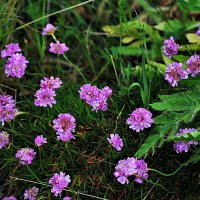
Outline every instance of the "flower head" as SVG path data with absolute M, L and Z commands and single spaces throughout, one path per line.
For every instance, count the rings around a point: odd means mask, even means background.
M 62 80 L 61 82 L 60 78 L 55 78 L 52 76 L 49 78 L 44 77 L 43 80 L 40 81 L 40 87 L 44 89 L 46 89 L 46 88 L 54 90 L 60 88 L 62 84 Z
M 43 30 L 42 35 L 50 35 L 54 34 L 54 33 L 57 29 L 58 28 L 54 26 L 51 24 L 49 22 Z
M 60 43 L 58 40 L 56 43 L 50 43 L 50 47 L 49 51 L 52 53 L 60 55 L 64 54 L 65 52 L 69 50 L 69 49 L 64 43 Z
M 9 145 L 9 134 L 7 132 L 1 131 L 0 132 L 0 149 L 1 149 L 7 145 L 8 143 Z
M 17 114 L 17 109 L 15 107 L 15 103 L 12 96 L 8 95 L 0 95 L 0 121 L 4 126 L 5 122 L 9 122 L 14 119 L 16 112 Z
M 56 96 L 56 94 L 54 90 L 47 88 L 46 89 L 40 88 L 36 93 L 34 96 L 37 98 L 34 101 L 35 106 L 40 106 L 45 107 L 49 106 L 52 107 L 54 103 L 55 105 L 56 103 L 56 101 L 54 97 Z
M 37 137 L 36 135 L 35 141 L 34 141 L 36 146 L 38 146 L 38 147 L 43 145 L 43 144 L 47 143 L 47 138 L 46 138 L 42 135 L 38 135 Z
M 9 58 L 6 65 L 5 66 L 5 74 L 7 74 L 7 76 L 15 77 L 20 78 L 25 74 L 25 70 L 27 66 L 28 61 L 27 61 L 25 56 L 24 56 L 20 53 L 15 53 L 17 54 L 13 54 L 12 57 Z
M 5 197 L 1 200 L 17 200 L 16 197 L 12 196 L 8 196 L 10 197 Z
M 28 164 L 32 164 L 33 159 L 35 158 L 36 152 L 31 148 L 23 148 L 19 149 L 15 155 L 17 159 L 18 158 L 20 161 L 20 163 L 24 165 L 26 164 L 30 165 Z
M 67 196 L 62 199 L 64 200 L 72 200 L 72 198 Z
M 190 147 L 190 146 L 194 145 L 198 145 L 198 142 L 196 141 L 182 142 L 184 141 L 179 141 L 174 143 L 174 148 L 176 151 L 176 153 L 188 152 L 188 151 Z M 178 133 L 176 133 L 176 136 L 179 136 L 191 133 L 196 131 L 196 129 L 192 128 L 187 128 L 183 129 L 179 129 Z
M 1 56 L 2 58 L 9 57 L 14 56 L 12 55 L 18 52 L 21 52 L 21 50 L 18 43 L 11 43 L 7 45 L 6 44 L 6 49 L 2 50 L 1 52 Z
M 127 124 L 130 125 L 129 128 L 136 131 L 136 132 L 140 132 L 142 129 L 142 131 L 146 128 L 152 127 L 151 126 L 151 125 L 153 122 L 152 116 L 151 112 L 144 108 L 138 108 L 136 109 L 131 113 L 129 118 L 127 120 Z
M 56 197 L 61 194 L 62 190 L 68 186 L 68 185 L 71 181 L 71 180 L 69 175 L 65 175 L 65 173 L 61 172 L 60 173 L 60 174 L 57 173 L 53 175 L 54 176 L 50 178 L 49 182 L 52 186 L 51 192 L 54 193 L 54 194 Z
M 129 158 L 122 160 L 120 160 L 115 168 L 114 176 L 118 179 L 116 180 L 122 184 L 128 184 L 129 182 L 129 181 L 128 177 L 133 175 L 137 177 L 135 179 L 134 181 L 138 183 L 143 183 L 143 180 L 148 178 L 148 170 L 147 165 L 144 160 L 136 160 L 138 159 L 131 157 L 132 158 L 127 157 Z
M 179 46 L 174 40 L 172 36 L 171 35 L 170 39 L 164 41 L 164 45 L 163 50 L 164 54 L 169 58 L 170 58 L 174 55 L 178 53 L 178 50 Z
M 110 134 L 110 138 L 107 138 L 108 142 L 118 151 L 120 151 L 123 146 L 123 141 L 118 134 Z
M 97 112 L 99 110 L 106 111 L 107 109 L 107 102 L 108 98 L 110 98 L 112 94 L 112 89 L 107 86 L 106 86 L 101 90 L 95 86 L 93 86 L 90 84 L 86 84 L 82 86 L 79 91 L 80 97 L 81 99 L 85 100 L 87 104 L 91 105 L 93 107 L 92 110 Z
M 173 87 L 177 86 L 179 81 L 183 79 L 187 79 L 188 78 L 188 74 L 187 71 L 183 70 L 182 67 L 182 63 L 173 62 L 172 64 L 168 65 L 168 66 L 165 73 L 165 80 L 169 82 Z
M 58 132 L 56 132 L 57 136 L 57 139 L 66 142 L 70 140 L 71 139 L 75 139 L 74 135 L 71 133 L 75 131 L 76 125 L 75 119 L 71 114 L 67 113 L 63 114 L 59 114 L 57 119 L 54 119 L 53 122 L 54 125 L 53 126 L 54 130 Z
M 199 72 L 200 74 L 200 56 L 195 54 L 196 55 L 191 56 L 186 62 L 187 66 L 186 72 L 187 71 L 189 75 L 190 73 L 192 77 L 195 77 Z
M 31 200 L 37 200 L 37 195 L 39 191 L 39 188 L 38 188 L 34 186 L 35 187 L 33 187 L 29 189 L 25 190 L 24 195 L 24 199 Z

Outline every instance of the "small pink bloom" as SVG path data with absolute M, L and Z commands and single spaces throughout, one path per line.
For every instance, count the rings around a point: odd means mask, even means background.
M 56 43 L 50 43 L 50 47 L 49 51 L 52 53 L 60 55 L 64 54 L 65 52 L 69 50 L 69 49 L 64 43 L 60 43 L 58 40 Z
M 118 151 L 120 151 L 123 146 L 123 141 L 118 134 L 110 134 L 110 138 L 107 138 L 108 142 Z
M 54 26 L 51 24 L 49 22 L 43 30 L 42 35 L 50 35 L 54 34 L 54 33 L 57 29 L 58 28 Z
M 42 135 L 38 135 L 35 139 L 35 141 L 34 141 L 36 146 L 38 146 L 38 147 L 43 145 L 43 144 L 47 143 L 47 139 Z

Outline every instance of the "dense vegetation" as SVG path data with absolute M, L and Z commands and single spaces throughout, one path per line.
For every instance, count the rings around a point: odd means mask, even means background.
M 7 45 L 11 43 L 18 43 L 23 55 L 27 59 L 28 63 L 20 55 L 20 64 L 27 65 L 24 74 L 20 71 L 17 78 L 14 72 L 8 71 L 14 64 L 12 55 L 1 56 L 0 63 L 0 133 L 9 133 L 9 142 L 4 146 L 0 134 L 0 187 L 0 200 L 7 196 L 14 196 L 18 199 L 24 199 L 24 191 L 35 186 L 39 188 L 38 199 L 62 199 L 66 196 L 76 199 L 109 199 L 113 200 L 146 199 L 198 199 L 200 195 L 199 181 L 200 139 L 199 125 L 200 103 L 200 60 L 199 56 L 200 46 L 200 27 L 198 32 L 200 12 L 200 0 L 152 1 L 140 0 L 90 0 L 85 2 L 76 0 L 65 1 L 37 0 L 0 1 L 0 42 L 1 52 L 5 50 Z M 142 184 L 135 183 L 133 176 L 129 176 L 129 184 L 121 184 L 114 173 L 119 161 L 131 157 L 146 161 L 148 168 L 148 179 L 135 171 L 133 175 L 142 180 Z M 35 102 L 37 98 L 36 92 L 46 88 L 40 82 L 45 77 L 60 77 L 62 84 L 55 86 L 51 92 L 56 94 L 54 103 L 41 106 L 41 102 Z M 51 191 L 52 187 L 48 180 L 61 171 L 70 176 L 71 180 L 60 196 L 55 197 Z M 75 128 L 74 123 L 64 139 L 58 129 L 56 120 L 61 113 L 70 113 L 69 119 L 75 118 Z M 127 119 L 132 116 L 136 118 L 133 112 L 138 108 L 145 108 L 141 121 L 146 118 L 147 124 L 143 125 L 139 124 L 140 129 L 130 128 L 131 123 Z M 22 148 L 32 148 L 36 154 L 29 164 L 20 163 L 16 155 L 17 151 Z M 15 116 L 10 120 L 3 120 L 2 114 L 4 107 L 2 98 L 7 95 L 12 96 L 14 101 L 9 100 Z M 97 96 L 95 103 L 87 97 L 81 96 L 84 84 L 90 84 L 95 87 L 90 88 Z M 119 135 L 123 142 L 123 147 L 117 150 L 109 143 L 108 139 L 112 133 Z M 178 46 L 175 46 L 171 56 L 163 49 L 164 41 L 169 40 L 171 35 Z M 167 69 L 179 68 L 177 82 L 172 82 L 166 77 Z M 59 55 L 56 48 L 49 51 L 50 45 L 58 41 L 67 45 Z M 43 135 L 48 142 L 38 148 L 34 141 L 37 135 Z M 53 34 L 43 31 L 48 23 L 54 25 L 55 29 Z M 195 65 L 196 72 L 191 73 L 191 66 Z M 103 98 L 104 106 L 100 103 Z M 141 161 L 141 166 L 146 167 Z

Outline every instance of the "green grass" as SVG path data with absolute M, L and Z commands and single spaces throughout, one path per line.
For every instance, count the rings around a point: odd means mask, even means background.
M 17 107 L 21 114 L 17 116 L 15 120 L 0 129 L 10 133 L 11 143 L 8 148 L 0 150 L 0 197 L 13 194 L 19 199 L 23 199 L 24 190 L 35 185 L 40 188 L 39 199 L 62 199 L 54 198 L 50 191 L 48 181 L 53 174 L 61 171 L 65 172 L 71 176 L 72 182 L 62 196 L 68 195 L 80 200 L 99 199 L 119 200 L 166 199 L 194 199 L 200 195 L 198 184 L 199 167 L 198 163 L 181 169 L 175 175 L 167 177 L 153 171 L 149 171 L 149 178 L 142 185 L 134 184 L 132 177 L 129 185 L 122 185 L 116 181 L 113 173 L 118 160 L 133 156 L 149 134 L 150 129 L 138 134 L 130 130 L 126 124 L 126 120 L 131 112 L 137 107 L 143 107 L 157 100 L 158 93 L 173 93 L 164 81 L 162 75 L 148 66 L 147 51 L 149 47 L 141 26 L 141 31 L 143 46 L 143 56 L 118 55 L 114 54 L 112 47 L 121 46 L 121 38 L 110 37 L 102 33 L 102 27 L 108 24 L 122 24 L 132 17 L 130 8 L 127 9 L 125 1 L 113 2 L 115 1 L 98 0 L 83 6 L 36 21 L 27 27 L 27 23 L 38 19 L 43 16 L 56 12 L 81 2 L 76 0 L 67 1 L 63 0 L 55 1 L 20 1 L 15 4 L 11 1 L 0 3 L 1 13 L 8 12 L 0 21 L 1 50 L 8 43 L 12 41 L 19 42 L 21 47 L 29 62 L 26 75 L 20 80 L 5 77 L 3 67 L 6 61 L 0 60 L 1 83 L 0 90 L 14 96 L 16 92 L 1 85 L 8 86 L 17 91 Z M 74 65 L 80 69 L 86 80 L 101 88 L 108 84 L 113 90 L 113 95 L 108 104 L 108 111 L 98 113 L 91 111 L 91 107 L 79 98 L 78 90 L 85 82 L 79 72 L 75 69 Z M 150 168 L 155 169 L 167 174 L 171 174 L 183 163 L 187 161 L 192 153 L 177 155 L 172 148 L 173 143 L 167 143 L 162 148 L 158 148 L 154 155 L 149 155 L 145 160 Z M 63 82 L 62 88 L 58 89 L 56 99 L 58 103 L 51 108 L 34 107 L 34 94 L 39 88 L 39 81 L 45 76 L 52 76 L 60 77 Z M 77 126 L 75 133 L 75 139 L 66 144 L 56 140 L 56 134 L 52 127 L 52 120 L 56 118 L 59 113 L 71 113 L 76 119 Z M 48 46 L 53 40 L 52 36 L 42 37 L 41 30 L 48 21 L 59 27 L 56 33 L 57 39 L 66 43 L 70 49 L 66 54 L 70 62 L 63 57 L 53 55 L 48 52 Z M 16 150 L 25 147 L 31 147 L 38 151 L 32 165 L 28 166 L 20 165 L 15 156 Z M 122 151 L 116 152 L 107 142 L 108 135 L 114 132 L 119 133 L 125 143 Z M 34 146 L 34 137 L 39 134 L 43 134 L 49 142 L 39 149 Z M 141 89 L 133 87 L 129 92 L 128 87 L 133 83 L 140 84 L 144 92 L 142 100 Z M 152 14 L 156 22 L 160 17 L 155 15 L 155 10 L 146 10 Z M 138 71 L 134 70 L 137 65 L 143 66 Z M 154 111 L 153 115 L 159 114 Z M 50 2 L 50 7 L 46 6 Z

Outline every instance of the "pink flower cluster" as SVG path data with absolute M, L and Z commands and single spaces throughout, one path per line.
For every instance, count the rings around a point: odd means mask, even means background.
M 17 109 L 15 107 L 15 101 L 14 101 L 12 96 L 8 95 L 0 95 L 0 121 L 4 126 L 5 122 L 9 122 L 14 119 L 16 112 L 17 114 Z
M 99 89 L 95 86 L 91 86 L 91 84 L 86 84 L 82 86 L 79 91 L 80 95 L 80 98 L 86 101 L 86 103 L 92 106 L 93 108 L 92 110 L 97 112 L 99 110 L 106 111 L 107 109 L 107 101 L 112 95 L 112 89 L 107 86 L 106 85 L 103 89 Z
M 199 24 L 198 29 L 196 33 L 199 38 L 200 38 L 200 26 Z
M 64 44 L 66 43 L 61 43 L 58 41 L 55 42 L 57 43 L 50 43 L 50 47 L 49 52 L 60 55 L 64 54 L 65 52 L 69 50 L 69 48 Z
M 72 198 L 67 196 L 62 199 L 64 200 L 72 200 Z
M 4 148 L 8 143 L 9 145 L 9 134 L 7 132 L 1 131 L 0 132 L 0 149 Z
M 56 103 L 56 101 L 54 97 L 56 96 L 55 90 L 61 87 L 62 83 L 63 82 L 59 79 L 61 78 L 55 78 L 52 76 L 49 78 L 44 77 L 44 78 L 40 83 L 40 88 L 36 93 L 34 96 L 37 98 L 34 101 L 35 106 L 40 106 L 45 107 L 49 106 L 52 107 L 54 103 L 55 105 Z
M 196 141 L 190 141 L 186 143 L 182 141 L 179 141 L 174 143 L 174 148 L 176 151 L 176 153 L 188 152 L 188 151 L 190 147 L 190 146 L 194 145 L 198 145 L 198 142 Z M 196 129 L 192 128 L 187 128 L 183 129 L 179 129 L 178 133 L 176 133 L 176 136 L 179 136 L 191 133 L 196 131 Z
M 18 43 L 12 43 L 7 45 L 6 44 L 6 49 L 2 50 L 1 53 L 1 57 L 4 58 L 9 57 L 5 66 L 5 72 L 7 75 L 8 76 L 20 78 L 25 74 L 25 70 L 27 66 L 28 60 L 27 62 L 25 55 L 24 57 L 21 53 L 17 53 L 22 51 L 21 50 Z
M 5 197 L 1 200 L 17 200 L 16 197 L 12 196 L 8 196 L 10 197 Z
M 110 134 L 110 138 L 107 138 L 108 142 L 117 150 L 115 151 L 120 151 L 122 149 L 123 145 L 123 141 L 118 134 Z
M 51 192 L 54 193 L 54 194 L 56 197 L 61 194 L 62 190 L 68 186 L 71 181 L 70 177 L 69 175 L 65 175 L 65 173 L 61 172 L 60 173 L 60 174 L 57 173 L 53 175 L 54 176 L 50 178 L 49 182 L 52 186 Z
M 22 148 L 20 149 L 19 149 L 15 155 L 17 159 L 19 159 L 21 164 L 25 165 L 26 164 L 32 164 L 33 159 L 35 158 L 36 152 L 31 148 Z
M 74 135 L 71 133 L 75 131 L 76 126 L 75 119 L 71 114 L 67 113 L 64 114 L 59 114 L 57 119 L 54 119 L 53 122 L 53 127 L 56 132 L 57 136 L 57 140 L 60 140 L 66 142 L 72 139 L 75 139 Z
M 151 126 L 153 122 L 152 116 L 151 112 L 144 108 L 138 108 L 136 109 L 131 113 L 129 118 L 127 120 L 127 124 L 130 125 L 129 128 L 136 131 L 137 132 L 143 131 L 146 128 L 152 127 Z
M 195 54 L 196 55 L 191 56 L 186 62 L 187 66 L 186 72 L 187 71 L 189 75 L 190 73 L 192 77 L 195 77 L 199 72 L 200 74 L 200 56 Z
M 50 35 L 54 34 L 54 33 L 57 29 L 58 28 L 54 26 L 51 24 L 49 22 L 43 30 L 42 35 Z
M 172 36 L 171 35 L 170 39 L 164 41 L 164 45 L 163 50 L 164 54 L 169 58 L 170 58 L 174 55 L 178 53 L 178 50 L 179 46 L 174 40 Z
M 35 187 L 33 187 L 29 189 L 25 190 L 24 195 L 24 200 L 27 200 L 25 199 L 30 200 L 37 200 L 37 195 L 39 191 L 39 188 L 38 188 L 34 186 Z
M 128 159 L 120 160 L 115 168 L 114 176 L 118 179 L 116 180 L 122 184 L 128 184 L 129 182 L 129 181 L 128 177 L 134 175 L 132 176 L 136 176 L 135 177 L 134 181 L 138 183 L 143 183 L 143 179 L 144 180 L 148 178 L 148 170 L 147 163 L 145 163 L 145 161 L 141 159 L 142 160 L 137 160 L 137 159 L 133 157 L 129 158 L 130 157 L 126 158 Z
M 34 141 L 36 146 L 38 146 L 38 147 L 43 145 L 43 144 L 47 143 L 47 138 L 46 138 L 42 135 L 38 135 L 37 137 L 36 135 L 35 141 Z
M 165 73 L 165 80 L 169 82 L 173 87 L 177 86 L 179 81 L 183 79 L 187 79 L 188 78 L 188 74 L 187 71 L 182 69 L 182 65 L 184 64 L 181 63 L 173 62 L 172 64 L 168 65 L 168 66 Z

